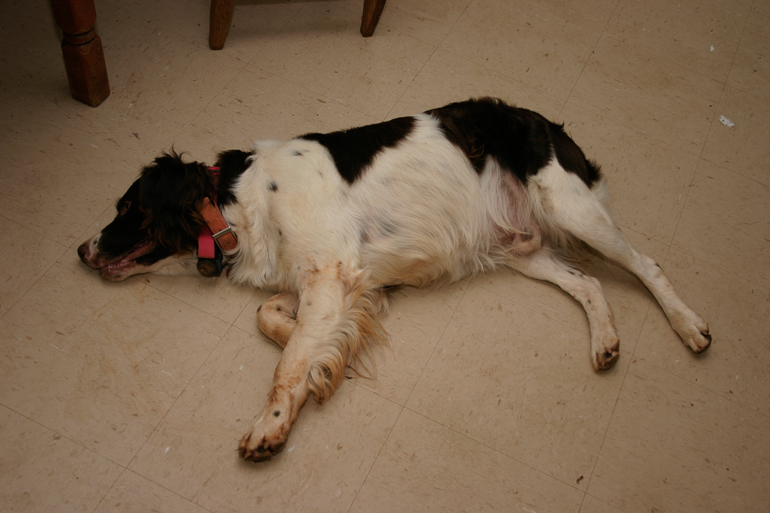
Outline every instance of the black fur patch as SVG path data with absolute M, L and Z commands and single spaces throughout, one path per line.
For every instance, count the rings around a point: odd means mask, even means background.
M 385 149 L 394 147 L 411 133 L 414 127 L 415 121 L 414 117 L 402 117 L 385 122 L 326 134 L 313 133 L 304 135 L 300 138 L 318 142 L 327 148 L 330 153 L 341 176 L 348 184 L 352 184 L 372 162 L 376 155 Z
M 232 190 L 234 183 L 240 176 L 245 171 L 250 167 L 251 162 L 246 160 L 255 154 L 252 152 L 246 152 L 239 150 L 229 150 L 218 154 L 216 166 L 220 168 L 219 177 L 217 184 L 217 201 L 218 205 L 223 206 L 236 202 L 236 198 L 233 194 Z
M 180 254 L 186 251 L 191 251 L 197 244 L 197 237 L 203 222 L 196 210 L 201 200 L 209 194 L 211 186 L 208 172 L 204 164 L 196 162 L 184 162 L 181 157 L 172 151 L 170 154 L 164 153 L 151 164 L 144 168 L 139 179 L 138 207 L 143 211 L 143 225 L 157 246 L 162 246 L 173 254 Z
M 143 169 L 139 177 L 117 203 L 117 214 L 114 220 L 102 230 L 98 250 L 108 261 L 124 257 L 143 243 L 152 242 L 153 249 L 136 259 L 139 264 L 149 265 L 168 256 L 192 251 L 197 243 L 197 237 L 203 222 L 197 213 L 197 205 L 210 191 L 210 181 L 205 165 L 195 162 L 184 162 L 181 157 L 173 152 L 164 153 Z
M 499 164 L 525 183 L 551 160 L 552 146 L 558 162 L 568 171 L 578 175 L 589 187 L 599 179 L 599 167 L 587 160 L 580 149 L 563 130 L 563 126 L 552 123 L 539 114 L 532 111 L 511 106 L 498 99 L 482 98 L 452 104 L 426 112 L 438 119 L 442 130 L 449 141 L 463 151 L 477 173 L 481 173 L 489 157 L 495 158 Z

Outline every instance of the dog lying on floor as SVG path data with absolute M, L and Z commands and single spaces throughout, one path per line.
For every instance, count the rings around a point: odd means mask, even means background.
M 224 264 L 232 281 L 281 292 L 258 308 L 259 329 L 284 349 L 264 409 L 238 446 L 241 458 L 262 461 L 281 451 L 299 411 L 310 394 L 323 403 L 341 382 L 346 367 L 354 364 L 370 345 L 387 339 L 377 317 L 386 307 L 386 290 L 398 285 L 423 286 L 507 266 L 533 278 L 553 282 L 583 305 L 590 323 L 592 360 L 595 370 L 608 369 L 618 360 L 619 341 L 611 312 L 598 282 L 571 265 L 572 257 L 589 246 L 635 274 L 653 294 L 684 343 L 697 354 L 711 345 L 708 325 L 681 301 L 667 277 L 652 259 L 637 252 L 614 224 L 606 208 L 607 190 L 598 168 L 559 126 L 534 113 L 489 97 L 452 104 L 414 116 L 328 134 L 311 133 L 286 142 L 259 141 L 250 152 L 235 150 L 220 153 L 216 167 L 182 160 L 176 153 L 164 154 L 148 165 L 117 204 L 117 216 L 108 226 L 77 249 L 81 259 L 107 280 L 121 280 L 138 273 L 185 274 L 217 275 Z M 198 249 L 199 234 L 210 247 L 209 227 L 219 248 Z

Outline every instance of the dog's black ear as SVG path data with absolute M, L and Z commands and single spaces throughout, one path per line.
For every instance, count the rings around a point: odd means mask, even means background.
M 191 251 L 197 243 L 197 237 L 204 222 L 198 211 L 200 203 L 210 192 L 212 187 L 206 165 L 195 162 L 184 162 L 181 156 L 173 152 L 164 153 L 141 172 L 139 199 L 141 207 L 145 212 L 145 224 L 155 242 L 175 253 Z
M 237 202 L 232 190 L 235 182 L 245 170 L 249 168 L 251 164 L 251 158 L 255 152 L 247 152 L 239 150 L 229 150 L 221 153 L 217 156 L 217 161 L 216 165 L 219 169 L 219 176 L 217 188 L 217 201 L 220 206 L 223 206 Z

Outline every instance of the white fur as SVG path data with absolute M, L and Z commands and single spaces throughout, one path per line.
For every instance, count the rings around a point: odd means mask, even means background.
M 326 147 L 310 139 L 256 142 L 253 156 L 231 190 L 236 199 L 221 210 L 238 238 L 238 248 L 226 255 L 231 280 L 281 292 L 260 307 L 257 318 L 262 331 L 284 348 L 265 407 L 238 447 L 242 458 L 266 460 L 281 449 L 303 403 L 312 395 L 320 402 L 328 398 L 343 379 L 345 368 L 359 364 L 372 343 L 384 342 L 387 336 L 377 318 L 387 307 L 385 287 L 401 285 L 422 286 L 507 266 L 534 278 L 553 282 L 579 301 L 586 311 L 591 331 L 591 357 L 596 370 L 610 368 L 619 357 L 619 344 L 612 313 L 598 281 L 575 268 L 573 258 L 585 243 L 635 274 L 655 296 L 677 333 L 693 351 L 700 352 L 709 346 L 708 325 L 682 302 L 655 261 L 637 252 L 614 224 L 607 205 L 607 187 L 601 179 L 589 187 L 578 175 L 566 171 L 555 156 L 523 183 L 490 156 L 479 173 L 460 149 L 451 144 L 433 116 L 420 114 L 408 136 L 392 147 L 382 149 L 351 185 L 343 179 Z M 177 255 L 145 267 L 125 257 L 109 269 L 103 265 L 98 235 L 77 248 L 82 260 L 92 267 L 101 269 L 105 279 L 123 279 L 135 273 L 195 274 L 195 254 Z M 141 244 L 131 251 L 140 252 L 151 248 Z M 570 140 L 570 146 L 555 148 L 575 153 Z M 551 140 L 564 145 L 564 137 Z
M 234 188 L 237 201 L 222 211 L 239 237 L 239 248 L 228 256 L 232 262 L 231 280 L 285 292 L 259 314 L 260 327 L 285 348 L 268 401 L 253 429 L 242 438 L 239 450 L 246 459 L 265 459 L 281 448 L 301 406 L 310 394 L 323 401 L 339 383 L 344 367 L 354 361 L 368 342 L 384 336 L 375 316 L 386 306 L 382 286 L 402 284 L 420 286 L 444 280 L 451 281 L 505 264 L 532 277 L 556 283 L 585 307 L 592 332 L 592 359 L 596 369 L 611 367 L 618 357 L 618 339 L 610 308 L 597 281 L 577 270 L 564 259 L 582 240 L 635 273 L 657 298 L 678 333 L 695 352 L 707 348 L 708 326 L 677 297 L 669 281 L 652 260 L 637 253 L 615 226 L 607 208 L 607 189 L 602 181 L 589 188 L 579 177 L 564 170 L 555 158 L 523 185 L 491 158 L 479 176 L 459 149 L 447 141 L 433 117 L 418 114 L 415 130 L 395 148 L 383 150 L 352 186 L 341 178 L 326 148 L 315 141 L 297 139 L 283 143 L 257 142 L 255 157 Z

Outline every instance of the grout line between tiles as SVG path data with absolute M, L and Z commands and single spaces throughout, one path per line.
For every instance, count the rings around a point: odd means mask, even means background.
M 755 409 L 751 406 L 738 401 L 726 394 L 706 387 L 699 382 L 695 382 L 685 378 L 665 368 L 659 366 L 647 360 L 639 360 L 640 365 L 646 365 L 661 371 L 678 380 L 683 381 L 688 384 L 697 387 L 707 395 L 712 394 L 728 402 L 750 411 L 751 414 L 766 419 L 770 420 L 770 414 Z
M 31 282 L 27 288 L 18 297 L 18 298 L 9 305 L 4 313 L 0 316 L 0 320 L 4 319 L 13 309 L 29 292 L 42 278 L 50 269 L 58 263 L 61 259 L 71 248 L 60 243 L 41 234 L 38 235 L 59 245 L 63 248 L 61 253 L 53 260 L 51 264 L 46 267 L 41 271 L 39 276 Z M 8 219 L 3 217 L 4 219 Z M 13 221 L 7 220 L 13 222 Z
M 400 405 L 400 409 L 398 414 L 385 439 L 377 452 L 376 456 L 374 457 L 370 466 L 366 473 L 366 475 L 362 481 L 360 486 L 353 497 L 348 508 L 345 511 L 349 513 L 356 501 L 358 496 L 365 485 L 371 472 L 378 460 L 388 441 L 391 437 L 396 425 L 399 421 L 405 407 Z M 387 401 L 393 402 L 386 398 Z
M 440 343 L 453 319 L 457 308 L 466 294 L 468 289 L 475 278 L 469 281 L 468 286 L 463 292 L 457 303 L 458 306 L 453 308 L 453 313 L 449 318 L 431 353 L 426 361 L 425 365 L 416 380 L 414 386 L 410 392 L 403 405 L 399 405 L 401 409 L 388 435 L 381 446 L 368 471 L 353 499 L 350 506 L 347 510 L 349 512 L 352 508 L 354 503 L 367 481 L 370 474 L 392 434 L 393 430 L 400 419 L 406 406 L 414 391 L 421 379 L 424 372 L 431 360 L 436 349 Z M 391 400 L 386 398 L 384 399 Z
M 184 500 L 194 504 L 201 509 L 207 512 L 212 512 L 209 509 L 202 506 L 196 502 L 164 486 L 145 476 L 125 467 L 124 467 L 116 480 L 98 502 L 92 512 L 95 513 L 99 510 L 99 507 L 104 501 L 109 492 L 113 490 L 122 476 L 128 472 L 148 481 L 174 495 Z
M 408 85 L 404 89 L 402 93 L 393 104 L 383 120 L 388 119 L 395 108 L 414 82 L 441 47 L 441 46 L 448 36 L 466 13 L 473 1 L 471 0 L 449 29 L 447 31 L 438 43 L 434 45 L 434 49 L 414 76 Z
M 506 458 L 516 462 L 540 474 L 572 488 L 585 495 L 587 493 L 570 482 L 566 482 L 542 470 L 537 468 L 526 462 L 507 454 L 492 446 L 452 427 L 437 421 L 419 412 L 405 406 L 404 409 L 409 411 L 424 418 L 430 422 L 449 430 L 482 446 Z
M 217 93 L 213 95 L 209 102 L 206 103 L 195 116 L 193 116 L 173 138 L 171 144 L 175 143 L 177 140 L 192 123 L 197 120 L 220 95 L 222 95 L 229 85 L 233 83 L 236 79 L 248 69 L 257 58 L 260 52 L 276 38 L 294 18 L 298 16 L 301 11 L 307 6 L 306 2 L 295 14 L 288 18 L 284 24 L 271 36 L 264 43 L 251 57 L 248 61 L 244 60 L 243 64 L 240 68 L 227 83 L 225 83 Z M 231 58 L 235 61 L 240 61 L 236 58 Z M 235 12 L 233 12 L 233 17 L 235 16 Z M 232 28 L 232 19 L 231 26 Z
M 703 158 L 703 154 L 712 131 L 715 125 L 718 121 L 719 113 L 719 109 L 727 87 L 727 81 L 732 70 L 738 50 L 740 46 L 748 21 L 749 16 L 746 16 L 741 32 L 740 36 L 737 43 L 724 81 L 721 89 L 719 98 L 717 101 L 709 128 L 705 136 L 698 155 L 698 161 L 695 169 L 690 179 L 685 197 L 677 216 L 677 220 L 674 228 L 673 235 L 669 246 L 673 245 L 681 220 L 681 217 L 685 207 L 688 203 L 690 191 L 694 184 L 696 177 L 701 166 L 701 161 L 709 161 Z
M 117 483 L 127 470 L 126 467 L 121 466 L 121 470 L 111 485 L 107 487 L 105 491 L 96 503 L 94 507 L 91 511 L 94 513 L 99 509 L 99 507 L 104 501 L 106 497 L 115 487 Z
M 212 349 L 195 372 L 191 374 L 190 378 L 182 389 L 160 418 L 150 433 L 135 452 L 125 467 L 128 469 L 135 460 L 137 456 L 148 442 L 152 436 L 158 429 L 173 408 L 186 391 L 209 360 L 232 330 L 234 327 L 231 323 Z
M 77 441 L 46 425 L 28 416 L 5 404 L 0 404 L 5 408 L 13 412 L 23 418 L 53 433 L 88 452 L 93 454 L 98 457 L 117 465 L 121 470 L 112 483 L 106 490 L 95 506 L 92 511 L 95 511 L 104 499 L 111 489 L 112 490 L 119 479 L 127 469 L 127 465 L 125 466 L 109 457 L 101 454 Z
M 635 342 L 633 351 L 628 356 L 629 360 L 622 377 L 613 406 L 610 413 L 606 428 L 596 453 L 586 484 L 586 490 L 581 504 L 581 508 L 590 487 L 591 481 L 594 476 L 595 470 L 602 453 L 603 447 L 611 426 L 620 396 L 624 389 L 627 376 L 634 359 L 636 350 L 638 348 L 642 335 L 644 326 L 647 321 L 648 314 L 652 305 L 653 301 L 648 302 L 641 328 Z
M 571 87 L 569 92 L 564 100 L 562 107 L 557 116 L 558 120 L 561 116 L 563 111 L 569 101 L 587 66 L 595 52 L 602 38 L 606 34 L 610 22 L 615 15 L 622 1 L 623 0 L 618 0 L 612 12 L 608 17 L 604 28 L 598 36 L 581 70 Z

